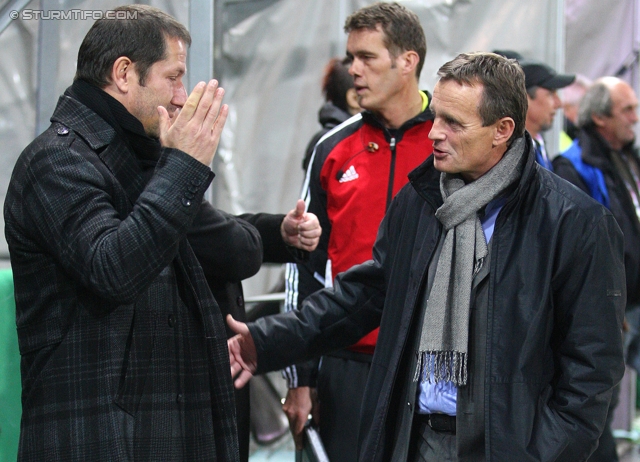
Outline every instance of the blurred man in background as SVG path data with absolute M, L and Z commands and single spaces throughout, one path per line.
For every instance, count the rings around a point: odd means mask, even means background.
M 577 125 L 579 108 L 581 100 L 588 89 L 591 85 L 592 81 L 583 75 L 577 74 L 574 82 L 566 87 L 562 91 L 562 105 L 564 116 L 564 129 L 561 133 L 560 144 L 560 153 L 569 148 L 578 135 L 579 129 Z
M 628 330 L 625 341 L 628 347 L 627 360 L 636 370 L 640 370 L 639 342 L 638 329 L 640 325 L 640 160 L 634 144 L 635 136 L 634 128 L 638 120 L 638 99 L 630 85 L 615 77 L 604 77 L 596 81 L 585 94 L 581 102 L 578 115 L 579 134 L 569 149 L 554 159 L 555 172 L 581 189 L 606 207 L 612 212 L 624 235 L 625 264 L 627 292 L 625 316 Z M 589 461 L 593 462 L 618 461 L 615 442 L 612 434 L 611 423 L 620 391 L 617 386 L 609 410 L 607 424 L 598 448 Z
M 525 74 L 526 87 L 528 98 L 528 108 L 526 122 L 526 128 L 535 143 L 536 160 L 544 167 L 551 170 L 553 169 L 550 159 L 545 147 L 545 143 L 542 134 L 552 127 L 556 112 L 562 104 L 557 91 L 571 84 L 576 76 L 558 74 L 548 65 L 538 62 L 522 60 L 520 64 Z
M 318 112 L 318 120 L 322 127 L 311 139 L 308 144 L 303 161 L 303 169 L 306 173 L 315 146 L 322 136 L 335 127 L 362 110 L 358 103 L 357 93 L 354 87 L 353 76 L 349 73 L 349 69 L 351 61 L 347 58 L 332 58 L 326 66 L 323 78 L 322 89 L 325 99 L 325 103 Z

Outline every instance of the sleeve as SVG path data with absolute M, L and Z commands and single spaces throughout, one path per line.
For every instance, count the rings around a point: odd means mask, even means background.
M 285 301 L 284 308 L 285 312 L 297 310 L 308 296 L 321 289 L 325 286 L 325 272 L 327 261 L 327 251 L 331 230 L 331 226 L 326 209 L 327 198 L 320 181 L 320 174 L 323 164 L 325 146 L 321 144 L 316 146 L 313 152 L 303 188 L 302 198 L 307 204 L 307 211 L 313 213 L 317 216 L 322 228 L 322 233 L 318 246 L 315 251 L 310 253 L 309 257 L 306 261 L 287 264 L 285 270 Z M 304 363 L 287 366 L 282 372 L 289 388 L 296 388 L 302 386 L 315 386 L 319 360 L 315 359 Z
M 397 253 L 398 245 L 394 238 L 398 233 L 390 233 L 393 229 L 397 230 L 397 218 L 404 213 L 395 199 L 379 229 L 377 238 L 373 251 L 373 259 L 353 267 L 337 276 L 332 287 L 317 291 L 305 299 L 300 309 L 262 318 L 248 325 L 258 353 L 258 373 L 279 369 L 288 365 L 315 358 L 345 348 L 354 343 L 380 325 L 392 266 L 395 259 L 393 253 Z
M 274 214 L 260 213 L 254 214 L 247 213 L 238 216 L 257 228 L 262 240 L 264 250 L 263 263 L 284 263 L 298 261 L 304 261 L 308 258 L 309 252 L 285 244 L 281 232 L 281 224 L 285 217 L 285 214 Z
M 203 201 L 191 227 L 187 235 L 190 244 L 203 269 L 208 281 L 219 281 L 227 283 L 237 283 L 254 275 L 259 271 L 263 257 L 263 245 L 257 229 L 246 221 L 214 208 L 209 202 Z
M 353 267 L 336 278 L 334 287 L 321 290 L 306 299 L 301 309 L 262 318 L 248 325 L 258 353 L 258 373 L 279 369 L 294 363 L 311 359 L 346 347 L 356 342 L 372 330 L 379 326 L 383 308 L 385 291 L 384 272 L 379 262 L 371 260 Z
M 584 226 L 579 239 L 575 238 L 575 226 L 568 226 L 567 234 L 573 230 L 571 239 L 566 236 L 565 242 L 572 240 L 576 245 L 558 250 L 558 267 L 552 283 L 554 310 L 554 330 L 551 342 L 559 373 L 540 401 L 533 435 L 543 460 L 586 460 L 595 447 L 604 427 L 613 387 L 618 384 L 624 373 L 622 342 L 622 326 L 626 297 L 622 235 L 612 215 L 606 212 L 593 226 Z M 566 445 L 557 459 L 558 445 Z
M 131 211 L 124 217 L 114 204 L 126 194 L 85 156 L 96 156 L 85 146 L 72 149 L 72 139 L 69 144 L 65 146 L 55 145 L 39 150 L 24 168 L 23 208 L 29 233 L 49 251 L 60 266 L 80 284 L 101 298 L 120 304 L 133 303 L 157 276 L 175 257 L 179 243 L 184 237 L 198 211 L 198 205 L 213 176 L 209 168 L 181 151 L 164 148 L 152 177 L 133 205 Z

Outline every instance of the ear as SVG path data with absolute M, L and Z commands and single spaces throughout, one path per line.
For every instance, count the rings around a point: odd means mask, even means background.
M 396 60 L 398 66 L 400 67 L 404 74 L 411 75 L 415 76 L 416 69 L 418 65 L 420 59 L 417 52 L 412 50 L 403 52 Z
M 354 115 L 362 111 L 362 109 L 358 103 L 358 98 L 356 90 L 353 88 L 349 88 L 346 93 L 346 101 L 350 115 Z
M 117 92 L 126 94 L 133 79 L 138 79 L 138 75 L 131 60 L 127 57 L 121 56 L 113 63 L 110 81 L 111 80 L 110 84 L 111 90 L 117 90 Z
M 605 117 L 604 117 L 600 115 L 593 114 L 592 113 L 591 118 L 593 122 L 596 127 L 603 127 L 605 124 Z
M 502 144 L 506 144 L 511 137 L 513 133 L 515 128 L 515 124 L 514 120 L 510 117 L 503 117 L 496 122 L 495 131 L 492 146 L 494 147 L 498 146 Z

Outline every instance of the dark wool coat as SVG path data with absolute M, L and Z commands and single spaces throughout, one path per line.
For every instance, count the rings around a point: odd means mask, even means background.
M 210 274 L 230 274 L 239 280 L 258 271 L 262 257 L 259 233 L 248 224 L 217 211 L 201 200 L 213 176 L 209 168 L 179 150 L 163 148 L 152 179 L 145 185 L 137 160 L 110 125 L 76 100 L 64 96 L 59 100 L 50 128 L 23 151 L 14 170 L 5 203 L 5 224 L 15 282 L 18 337 L 22 357 L 23 411 L 19 452 L 20 460 L 46 461 L 129 460 L 204 460 L 237 461 L 238 455 L 233 394 L 223 321 L 200 264 L 207 265 Z M 209 244 L 217 251 L 196 257 L 186 237 L 188 232 L 208 235 Z
M 584 461 L 593 450 L 604 425 L 613 386 L 618 383 L 624 373 L 621 330 L 626 295 L 622 235 L 611 213 L 576 188 L 535 164 L 533 150 L 528 147 L 526 167 L 515 190 L 510 192 L 494 226 L 483 310 L 487 317 L 475 323 L 486 326 L 485 350 L 478 352 L 473 339 L 469 346 L 470 355 L 484 357 L 484 369 L 477 375 L 470 369 L 468 386 L 458 389 L 458 421 L 457 444 L 459 461 Z M 426 272 L 443 229 L 433 214 L 442 203 L 437 173 L 430 158 L 410 174 L 410 182 L 395 198 L 380 227 L 372 260 L 338 275 L 334 289 L 326 289 L 309 297 L 301 310 L 257 321 L 249 327 L 258 351 L 258 372 L 279 368 L 289 363 L 344 347 L 380 324 L 380 332 L 365 392 L 359 437 L 361 462 L 385 462 L 406 451 L 410 433 L 400 431 L 405 413 L 414 413 L 414 397 L 407 399 L 404 385 L 412 380 L 416 338 L 420 332 L 421 295 Z M 479 430 L 485 447 L 481 454 L 472 454 L 469 444 Z M 483 406 L 469 401 L 475 396 L 483 396 Z M 473 422 L 481 422 L 484 428 L 473 427 Z

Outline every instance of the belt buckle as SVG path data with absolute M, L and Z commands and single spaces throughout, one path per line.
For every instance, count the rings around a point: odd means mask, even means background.
M 454 434 L 456 433 L 455 424 L 451 425 L 451 417 L 447 415 L 443 414 L 428 414 L 427 419 L 427 425 L 432 429 L 437 432 L 449 432 Z M 438 416 L 437 419 L 433 417 Z
M 431 414 L 428 414 L 427 423 L 429 427 L 433 429 L 432 421 L 431 418 Z

